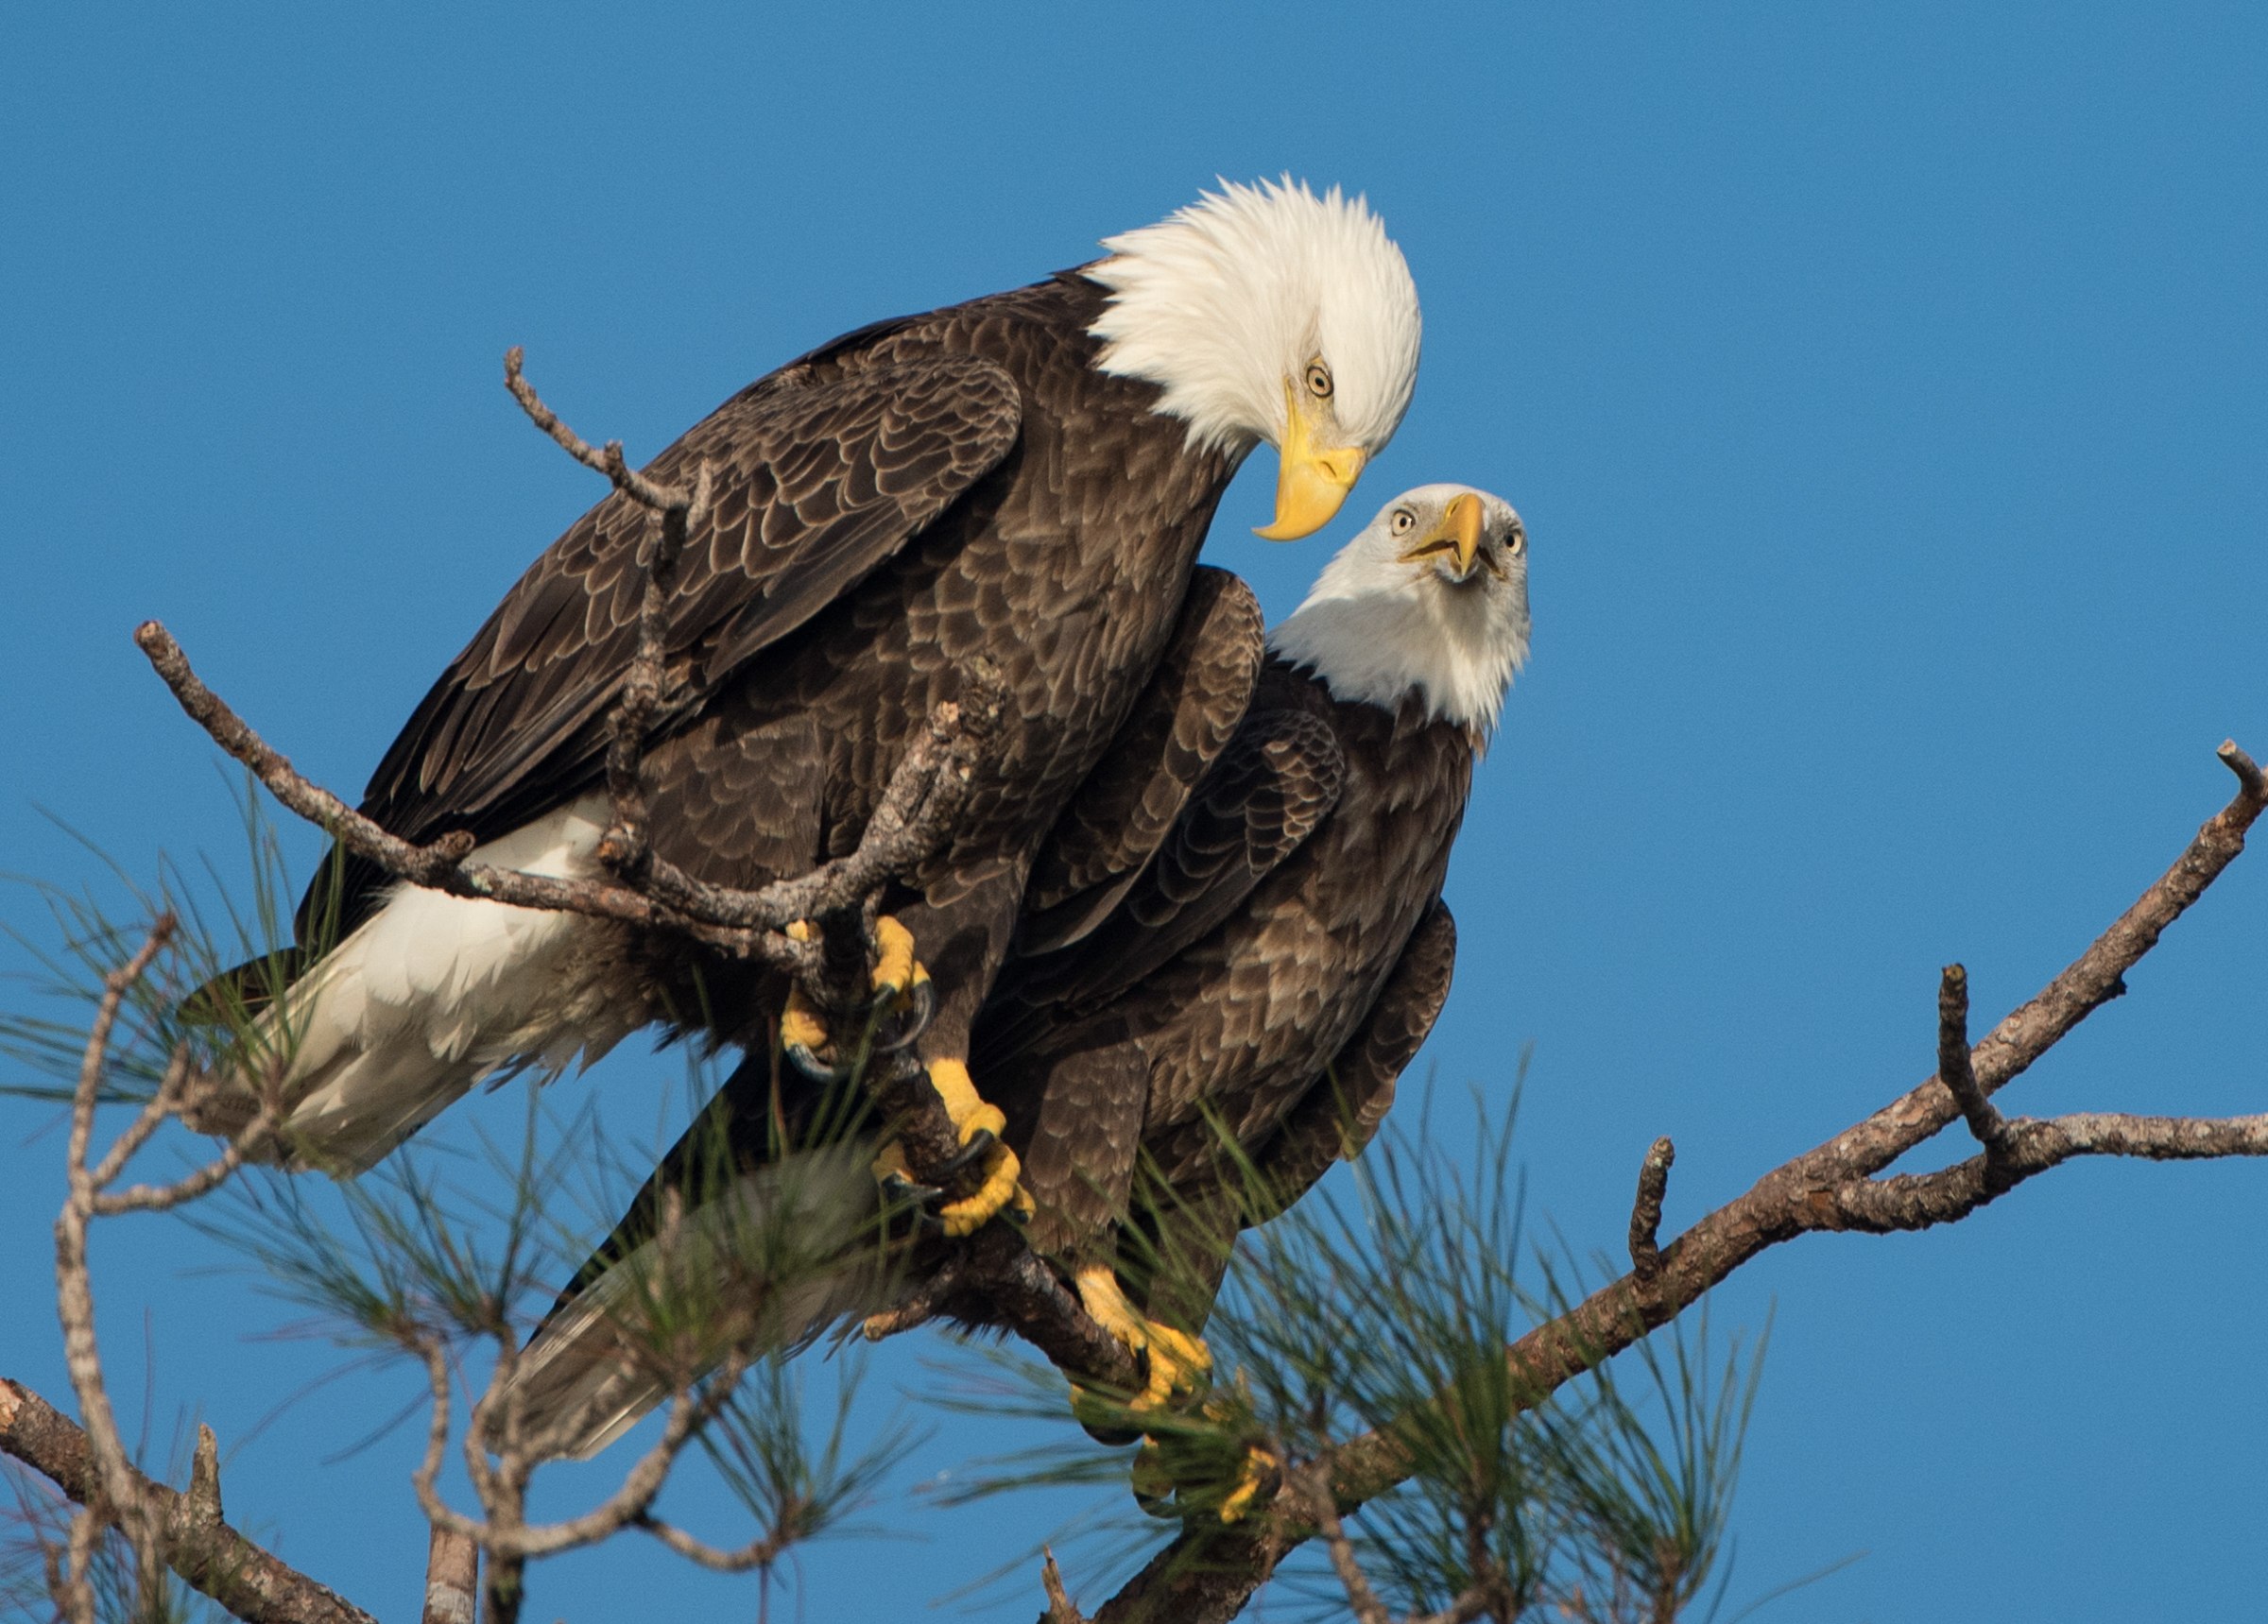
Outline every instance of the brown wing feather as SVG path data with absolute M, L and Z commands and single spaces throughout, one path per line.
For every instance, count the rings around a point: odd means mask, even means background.
M 1446 904 L 1436 898 L 1410 939 L 1364 1022 L 1287 1114 L 1279 1130 L 1250 1156 L 1249 1166 L 1232 1165 L 1213 1120 L 1182 1123 L 1144 1141 L 1143 1222 L 1122 1239 L 1119 1269 L 1146 1312 L 1194 1332 L 1204 1326 L 1238 1230 L 1274 1219 L 1298 1200 L 1340 1159 L 1351 1159 L 1365 1149 L 1394 1101 L 1398 1078 L 1425 1042 L 1450 992 L 1455 951 L 1455 923 Z
M 1047 980 L 1053 996 L 1077 1005 L 1093 1005 L 1123 992 L 1215 928 L 1320 825 L 1337 800 L 1344 781 L 1344 761 L 1330 725 L 1309 711 L 1285 709 L 1250 717 L 1208 776 L 1118 909 L 1079 946 L 1076 972 Z
M 1280 1132 L 1255 1160 L 1272 1205 L 1250 1219 L 1259 1222 L 1285 1209 L 1317 1181 L 1335 1160 L 1355 1158 L 1367 1146 L 1393 1103 L 1399 1077 L 1425 1042 L 1450 993 L 1455 956 L 1455 924 L 1447 904 L 1437 898 L 1412 936 L 1366 1021 L 1287 1116 Z
M 1346 766 L 1329 724 L 1311 710 L 1288 708 L 1249 714 L 1111 913 L 1070 949 L 1022 957 L 1005 969 L 972 1037 L 971 1065 L 987 1076 L 1062 1038 L 1082 1013 L 1099 1009 L 1218 926 L 1323 823 L 1342 790 Z
M 1021 948 L 1027 952 L 1051 952 L 1079 940 L 1108 914 L 1131 886 L 1188 802 L 1191 793 L 1234 735 L 1247 708 L 1264 658 L 1263 619 L 1249 587 L 1229 572 L 1205 567 L 1196 572 L 1177 630 L 1140 701 L 1102 761 L 1063 812 L 1034 863 L 1024 896 Z
M 663 724 L 691 710 L 742 662 L 795 629 L 917 535 L 1007 453 L 1020 433 L 1021 395 L 1005 370 L 979 357 L 936 354 L 816 377 L 807 364 L 791 367 L 735 397 L 653 461 L 646 472 L 664 482 L 687 481 L 705 458 L 717 482 L 709 518 L 688 537 L 667 633 L 675 685 Z M 618 493 L 598 504 L 541 556 L 431 690 L 373 775 L 363 809 L 400 835 L 420 840 L 460 826 L 487 837 L 556 802 L 596 770 L 604 716 L 635 649 L 637 610 L 655 527 L 645 511 Z

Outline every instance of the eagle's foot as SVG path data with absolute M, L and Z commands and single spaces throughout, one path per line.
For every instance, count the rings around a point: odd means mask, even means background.
M 1075 1285 L 1088 1313 L 1143 1364 L 1145 1387 L 1127 1403 L 1131 1410 L 1161 1409 L 1178 1395 L 1198 1393 L 1209 1384 L 1212 1360 L 1205 1342 L 1169 1325 L 1142 1317 L 1126 1300 L 1111 1268 L 1096 1264 L 1078 1271 Z
M 1281 1480 L 1282 1462 L 1274 1452 L 1258 1445 L 1246 1445 L 1234 1477 L 1224 1495 L 1216 1487 L 1197 1480 L 1206 1475 L 1201 1467 L 1193 1474 L 1177 1474 L 1172 1457 L 1189 1453 L 1186 1442 L 1177 1449 L 1172 1442 L 1152 1437 L 1143 1441 L 1131 1468 L 1131 1488 L 1138 1505 L 1149 1515 L 1176 1520 L 1209 1508 L 1223 1526 L 1242 1521 L 1263 1493 Z M 1182 1461 L 1185 1473 L 1191 1462 Z
M 927 1072 L 954 1127 L 962 1151 L 935 1172 L 939 1181 L 956 1182 L 963 1173 L 973 1173 L 978 1182 L 972 1193 L 937 1204 L 930 1215 L 948 1239 L 969 1235 L 1004 1211 L 1028 1217 L 1035 1204 L 1020 1184 L 1021 1161 L 998 1137 L 1006 1125 L 1004 1112 L 981 1099 L 971 1081 L 964 1062 L 950 1059 L 931 1062 Z M 912 1183 L 902 1145 L 893 1139 L 874 1157 L 873 1175 L 892 1198 L 925 1206 L 945 1191 L 936 1186 Z
M 936 1010 L 935 989 L 927 968 L 916 958 L 913 934 L 895 917 L 882 915 L 875 923 L 870 984 L 874 997 L 870 1047 L 875 1052 L 889 1053 L 904 1050 L 925 1031 Z M 831 1082 L 842 1080 L 846 1071 L 826 1057 L 832 1039 L 826 1019 L 799 985 L 791 989 L 781 1025 L 781 1042 L 789 1059 L 815 1081 Z M 808 942 L 814 938 L 815 928 L 810 920 L 797 920 L 784 931 L 791 939 Z
M 1282 1462 L 1273 1452 L 1258 1445 L 1248 1445 L 1237 1482 L 1217 1509 L 1218 1520 L 1226 1526 L 1241 1520 L 1262 1490 L 1280 1479 Z

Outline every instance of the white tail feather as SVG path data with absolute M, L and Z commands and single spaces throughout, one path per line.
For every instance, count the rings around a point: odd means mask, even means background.
M 617 927 L 583 916 L 456 897 L 404 883 L 289 990 L 264 1020 L 256 1051 L 290 1054 L 282 1088 L 294 1106 L 284 1127 L 293 1161 L 345 1172 L 364 1171 L 476 1083 L 530 1067 L 554 1075 L 580 1054 L 587 1065 L 651 1017 L 636 983 L 618 973 L 623 936 Z M 472 851 L 473 862 L 556 878 L 583 879 L 595 871 L 594 852 L 609 817 L 604 797 L 587 796 Z

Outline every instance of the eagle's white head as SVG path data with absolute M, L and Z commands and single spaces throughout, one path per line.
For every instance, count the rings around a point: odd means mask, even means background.
M 1392 500 L 1327 566 L 1298 609 L 1268 634 L 1270 651 L 1295 665 L 1313 669 L 1341 701 L 1368 702 L 1392 709 L 1412 692 L 1423 693 L 1430 716 L 1464 726 L 1484 736 L 1493 730 L 1507 691 L 1529 648 L 1526 538 L 1517 511 L 1499 497 L 1459 484 L 1419 486 Z
M 1361 197 L 1346 198 L 1334 188 L 1320 197 L 1289 178 L 1247 187 L 1228 182 L 1159 224 L 1106 239 L 1110 255 L 1083 273 L 1112 291 L 1108 308 L 1090 331 L 1103 342 L 1102 369 L 1152 382 L 1164 391 L 1158 409 L 1185 420 L 1192 443 L 1241 453 L 1264 439 L 1280 456 L 1275 521 L 1257 533 L 1271 539 L 1296 539 L 1329 522 L 1370 458 L 1389 442 L 1410 403 L 1419 356 L 1421 327 L 1416 290 L 1402 255 Z

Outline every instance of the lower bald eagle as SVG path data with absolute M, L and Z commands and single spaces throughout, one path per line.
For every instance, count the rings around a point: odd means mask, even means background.
M 1236 1202 L 1220 1136 L 1223 1126 L 1287 1199 L 1368 1137 L 1447 996 L 1454 932 L 1438 894 L 1478 754 L 1528 645 L 1525 540 L 1516 513 L 1499 499 L 1457 486 L 1433 486 L 1399 497 L 1332 561 L 1298 612 L 1270 635 L 1264 667 L 1255 621 L 1222 605 L 1182 633 L 1136 717 L 1060 822 L 1037 868 L 1024 932 L 1032 953 L 1010 967 L 976 1024 L 973 1054 L 1004 1108 L 1037 1207 L 1030 1237 L 1075 1280 L 1091 1313 L 1148 1361 L 1154 1396 L 1186 1383 L 1206 1358 L 1184 1329 L 1145 1319 L 1121 1289 L 1112 1266 L 1143 1162 L 1175 1191 L 1153 1208 L 1234 1222 L 1261 1216 Z M 531 1425 L 577 1420 L 571 1446 L 583 1453 L 608 1444 L 662 1396 L 664 1384 L 636 1369 L 645 1282 L 700 1272 L 661 1260 L 653 1242 L 666 1188 L 685 1192 L 685 1231 L 721 1256 L 732 1225 L 815 1230 L 805 1214 L 839 1221 L 834 1241 L 812 1241 L 783 1276 L 721 1319 L 712 1359 L 733 1334 L 782 1347 L 841 1315 L 885 1307 L 902 1279 L 878 1251 L 850 1252 L 873 1236 L 871 1193 L 850 1173 L 863 1153 L 855 1122 L 845 1135 L 808 1083 L 753 1059 L 734 1074 L 567 1290 L 522 1359 Z M 1201 1328 L 1211 1285 L 1150 1307 L 1189 1332 Z M 827 1207 L 821 1188 L 834 1188 L 856 1212 Z M 1208 766 L 1202 742 L 1226 738 Z
M 1404 415 L 1418 361 L 1418 308 L 1402 257 L 1364 204 L 1286 184 L 1225 188 L 1157 225 L 1107 240 L 1108 257 L 1028 287 L 863 329 L 807 354 L 736 395 L 648 466 L 652 479 L 684 485 L 707 463 L 715 497 L 691 528 L 667 618 L 663 700 L 643 758 L 653 849 L 700 880 L 750 889 L 854 849 L 883 790 L 932 711 L 983 660 L 1005 679 L 1005 721 L 944 846 L 884 898 L 922 951 L 938 1000 L 919 1051 L 967 1137 L 987 1114 L 961 1067 L 970 1024 L 1009 945 L 1034 850 L 1127 717 L 1175 624 L 1212 510 L 1246 454 L 1263 440 L 1280 452 L 1274 538 L 1306 535 L 1324 522 Z M 673 936 L 418 890 L 335 852 L 301 915 L 301 942 L 273 975 L 255 966 L 205 1002 L 268 1008 L 249 1048 L 283 1058 L 288 1157 L 342 1173 L 365 1169 L 480 1079 L 583 1063 L 656 1019 L 754 1049 L 767 1048 L 788 989 Z M 469 830 L 477 861 L 558 878 L 598 878 L 609 723 L 634 652 L 650 516 L 619 492 L 597 504 L 536 561 L 420 705 L 374 774 L 361 810 L 412 842 Z M 253 1114 L 255 1060 L 238 1059 L 202 1112 L 206 1126 L 232 1132 Z M 971 1227 L 1013 1197 L 1016 1169 L 1002 1149 L 952 1216 Z
M 1037 1205 L 1030 1241 L 1072 1274 L 1091 1312 L 1149 1364 L 1150 1402 L 1192 1382 L 1209 1361 L 1189 1334 L 1203 1324 L 1218 1268 L 1149 1318 L 1127 1299 L 1119 1277 L 1120 1229 L 1141 1205 L 1151 1226 L 1235 1217 L 1236 1163 L 1248 1159 L 1283 1198 L 1297 1196 L 1341 1147 L 1356 1151 L 1390 1103 L 1395 1077 L 1420 1045 L 1446 997 L 1454 952 L 1453 924 L 1438 897 L 1479 756 L 1529 645 L 1525 532 L 1502 499 L 1461 486 L 1435 484 L 1399 496 L 1331 562 L 1298 610 L 1268 635 L 1269 660 L 1238 732 L 1112 913 L 1075 945 L 1016 963 L 982 1016 L 972 1040 Z M 1220 1259 L 1226 1247 L 1181 1241 L 1168 1251 Z M 1137 1170 L 1156 1183 L 1161 1199 L 1136 1203 Z

